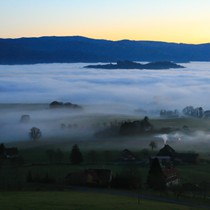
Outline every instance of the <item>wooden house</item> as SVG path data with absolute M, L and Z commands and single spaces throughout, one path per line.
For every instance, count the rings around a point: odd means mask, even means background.
M 18 148 L 15 147 L 7 148 L 3 145 L 5 144 L 0 144 L 0 163 L 3 164 L 10 164 L 8 163 L 17 164 L 21 164 L 23 163 L 23 159 L 19 153 Z
M 162 166 L 161 165 L 158 158 L 153 158 L 155 159 L 151 159 L 150 169 L 148 173 L 147 179 L 147 183 L 150 188 L 157 190 L 164 190 L 168 187 L 181 184 L 180 183 L 180 177 L 177 171 L 172 165 Z
M 175 185 L 179 185 L 180 183 L 180 177 L 177 171 L 174 167 L 170 167 L 172 168 L 162 168 L 163 175 L 164 173 L 166 187 L 174 186 Z
M 181 153 L 176 152 L 174 149 L 167 144 L 157 153 L 157 155 L 155 156 L 160 157 L 170 157 L 173 162 L 174 163 L 178 163 L 183 164 L 181 163 L 188 164 L 196 164 L 198 162 L 198 158 L 199 154 L 191 152 Z
M 165 146 L 161 149 L 160 150 L 157 154 L 156 156 L 162 156 L 162 157 L 166 156 L 172 158 L 172 159 L 175 158 L 176 154 L 176 151 L 171 147 L 167 144 L 165 144 Z
M 123 161 L 136 161 L 137 159 L 137 158 L 130 150 L 126 149 L 124 149 L 121 154 L 120 160 L 121 159 Z
M 21 157 L 20 156 L 17 148 L 15 147 L 13 148 L 5 148 L 5 152 L 4 155 L 6 159 L 13 159 Z

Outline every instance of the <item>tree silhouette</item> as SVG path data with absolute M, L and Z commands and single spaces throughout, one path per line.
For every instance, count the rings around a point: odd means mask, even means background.
M 147 183 L 149 187 L 154 189 L 157 190 L 164 190 L 166 186 L 165 183 L 165 177 L 163 173 L 158 159 L 156 157 L 152 162 L 150 168 L 147 179 Z
M 157 146 L 156 142 L 152 141 L 151 141 L 149 145 L 153 151 L 155 148 L 157 148 Z
M 46 150 L 46 153 L 48 157 L 50 162 L 52 162 L 54 158 L 55 154 L 55 151 L 53 149 L 50 149 Z
M 81 163 L 82 161 L 83 163 L 83 158 L 82 153 L 81 153 L 79 148 L 77 144 L 75 144 L 72 148 L 72 150 L 70 156 L 70 160 L 72 164 L 77 165 Z
M 36 127 L 32 127 L 30 130 L 30 134 L 29 132 L 31 138 L 35 141 L 36 140 L 38 140 L 41 136 L 41 130 L 40 129 Z
M 5 148 L 4 144 L 0 144 L 0 156 L 3 157 L 5 152 Z

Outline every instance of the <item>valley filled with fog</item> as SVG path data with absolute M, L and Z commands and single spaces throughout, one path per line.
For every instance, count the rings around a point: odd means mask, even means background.
M 179 109 L 191 104 L 195 106 L 202 106 L 207 109 L 208 107 L 208 102 L 206 99 L 210 85 L 210 63 L 206 62 L 193 62 L 181 64 L 187 68 L 181 69 L 157 70 L 111 70 L 89 69 L 82 68 L 87 64 L 80 63 L 78 64 L 47 64 L 25 65 L 0 65 L 0 88 L 1 94 L 0 103 L 48 103 L 54 100 L 63 101 L 70 101 L 81 104 L 114 104 L 127 105 L 134 108 L 159 109 L 164 108 L 168 109 L 175 108 Z
M 43 139 L 63 139 L 67 140 L 71 138 L 91 139 L 95 133 L 104 129 L 111 124 L 116 125 L 123 121 L 128 119 L 141 120 L 146 114 L 150 118 L 158 119 L 160 109 L 173 110 L 177 109 L 181 112 L 183 108 L 189 105 L 196 107 L 202 106 L 205 110 L 210 109 L 208 98 L 210 86 L 210 63 L 206 62 L 194 62 L 190 63 L 182 63 L 186 68 L 180 69 L 158 70 L 115 70 L 87 69 L 83 68 L 86 64 L 82 63 L 72 64 L 47 64 L 25 65 L 0 65 L 0 89 L 1 93 L 0 102 L 0 142 L 29 141 L 29 132 L 32 127 L 37 127 L 41 129 Z M 58 109 L 50 109 L 49 104 L 53 101 L 71 102 L 82 106 L 82 110 Z M 210 134 L 207 128 L 203 130 L 196 130 L 196 135 L 185 135 L 184 139 L 189 142 L 202 138 L 207 145 Z M 20 123 L 21 115 L 29 115 L 31 120 L 27 123 Z M 172 135 L 171 139 L 178 139 L 184 135 L 181 133 L 176 133 Z M 122 147 L 129 145 L 124 137 L 121 142 Z M 135 146 L 138 137 L 135 137 L 130 141 Z

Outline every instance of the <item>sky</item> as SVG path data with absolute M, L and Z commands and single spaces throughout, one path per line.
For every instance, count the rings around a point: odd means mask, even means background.
M 69 36 L 78 35 L 100 39 L 119 40 L 123 39 L 140 40 L 149 40 L 173 42 L 184 43 L 206 43 L 210 42 L 210 14 L 209 10 L 210 6 L 210 0 L 0 0 L 0 38 L 7 38 L 28 37 L 51 36 Z

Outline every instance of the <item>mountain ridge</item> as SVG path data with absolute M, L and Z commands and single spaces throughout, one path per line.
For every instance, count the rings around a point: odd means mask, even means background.
M 72 63 L 83 62 L 87 63 L 104 62 L 116 62 L 119 60 L 144 61 L 171 61 L 178 62 L 201 61 L 210 61 L 210 43 L 196 44 L 190 44 L 169 42 L 140 40 L 120 40 L 116 41 L 101 39 L 96 39 L 80 36 L 45 36 L 41 37 L 33 37 L 11 38 L 0 38 L 0 64 L 24 64 L 47 63 Z

